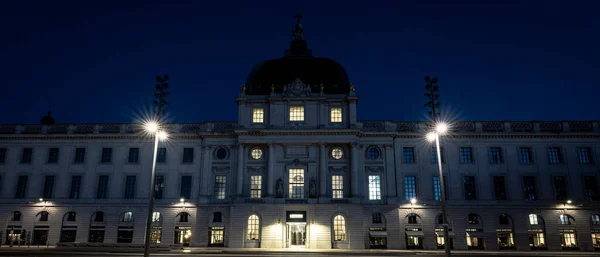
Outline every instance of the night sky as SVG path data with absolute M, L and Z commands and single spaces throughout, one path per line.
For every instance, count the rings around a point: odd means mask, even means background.
M 235 97 L 254 65 L 266 59 L 282 57 L 292 38 L 291 32 L 297 11 L 302 11 L 306 39 L 315 56 L 334 59 L 345 67 L 359 97 L 358 116 L 359 120 L 386 120 L 409 121 L 424 120 L 426 115 L 423 78 L 427 75 L 439 77 L 443 109 L 460 120 L 597 120 L 600 64 L 600 19 L 597 13 L 600 1 L 355 1 L 90 1 L 7 1 L 0 6 L 0 69 L 2 89 L 0 96 L 0 124 L 37 124 L 50 106 L 57 123 L 128 123 L 151 108 L 156 75 L 169 74 L 170 91 L 168 111 L 171 122 L 234 121 L 238 118 Z

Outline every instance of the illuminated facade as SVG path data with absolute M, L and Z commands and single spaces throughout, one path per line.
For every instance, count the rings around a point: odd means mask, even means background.
M 285 57 L 261 62 L 251 72 L 237 99 L 239 114 L 237 122 L 209 122 L 197 124 L 167 124 L 170 140 L 159 145 L 151 239 L 156 245 L 281 248 L 337 248 L 438 249 L 443 246 L 440 217 L 440 182 L 435 151 L 424 139 L 429 124 L 421 122 L 356 121 L 358 96 L 343 67 L 329 59 L 312 57 L 299 27 Z M 451 125 L 452 136 L 442 140 L 442 161 L 445 173 L 452 244 L 455 249 L 579 250 L 588 251 L 600 248 L 600 215 L 598 186 L 600 122 L 562 121 L 558 122 L 456 122 Z M 2 244 L 119 245 L 142 245 L 144 240 L 153 141 L 140 134 L 138 124 L 59 124 L 55 125 L 0 125 L 0 225 L 2 229 Z

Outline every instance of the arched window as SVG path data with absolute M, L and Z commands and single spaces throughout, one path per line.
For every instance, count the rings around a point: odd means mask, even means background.
M 132 222 L 133 220 L 133 216 L 132 212 L 124 212 L 121 221 L 124 222 Z
M 334 237 L 334 241 L 345 241 L 346 239 L 346 222 L 344 216 L 340 215 L 336 215 L 338 216 L 335 216 L 333 221 Z
M 260 236 L 260 221 L 258 216 L 254 214 L 249 216 L 248 221 L 247 240 L 259 240 Z
M 72 211 L 70 211 L 65 215 L 64 220 L 64 221 L 71 222 L 72 222 L 76 221 L 76 212 Z
M 383 219 L 381 213 L 377 212 L 376 212 L 372 214 L 372 223 L 375 224 L 379 224 L 383 223 Z
M 440 225 L 444 224 L 443 222 L 443 218 L 442 214 L 439 214 L 436 218 L 436 224 L 440 224 Z
M 95 222 L 104 222 L 104 213 L 101 211 L 97 211 L 99 212 L 94 213 L 92 217 L 92 221 Z
M 152 222 L 161 222 L 161 216 L 160 212 L 153 212 L 152 217 Z
M 574 218 L 570 216 L 571 215 L 561 214 L 559 218 L 560 220 L 560 224 L 563 225 L 574 225 Z
M 407 215 L 407 220 L 408 224 L 418 224 L 418 217 L 415 213 L 411 213 Z
M 539 225 L 538 216 L 537 214 L 529 214 L 529 224 L 532 225 Z
M 597 215 L 592 215 L 591 219 L 592 225 L 600 225 L 600 215 L 595 214 Z
M 185 212 L 180 212 L 176 217 L 176 221 L 179 222 L 189 222 L 189 215 L 190 217 L 189 213 Z
M 479 224 L 479 218 L 477 214 L 468 214 L 468 224 Z
M 21 212 L 17 211 L 16 211 L 14 212 L 13 213 L 11 222 L 12 221 L 21 221 Z
M 508 215 L 504 213 L 499 216 L 498 221 L 500 225 L 509 225 L 510 223 L 510 219 Z
M 45 211 L 43 211 L 41 212 L 36 215 L 38 219 L 38 221 L 43 221 L 41 222 L 48 221 L 49 213 Z
M 213 222 L 219 223 L 222 222 L 222 213 L 220 212 L 214 212 L 213 215 Z

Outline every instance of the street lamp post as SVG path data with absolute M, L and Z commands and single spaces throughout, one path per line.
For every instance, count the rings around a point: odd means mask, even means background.
M 157 158 L 157 152 L 159 139 L 166 139 L 167 135 L 166 132 L 159 130 L 159 125 L 155 122 L 148 122 L 145 126 L 146 131 L 154 135 L 155 140 L 154 144 L 153 159 L 151 173 L 148 210 L 145 238 L 145 244 L 144 257 L 148 257 L 150 248 L 150 241 L 152 218 L 153 214 L 154 200 L 155 175 L 155 171 Z
M 448 223 L 446 209 L 445 181 L 443 175 L 441 153 L 439 140 L 440 134 L 442 135 L 446 133 L 448 128 L 446 124 L 442 123 L 437 124 L 434 132 L 430 132 L 427 136 L 429 141 L 435 141 L 436 147 L 438 168 L 439 172 L 440 193 L 441 197 L 442 215 L 442 221 L 444 228 L 444 244 L 445 252 L 446 256 L 451 256 L 450 244 L 449 239 Z

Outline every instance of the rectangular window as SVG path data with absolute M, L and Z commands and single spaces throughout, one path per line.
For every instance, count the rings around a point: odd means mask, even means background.
M 438 162 L 437 148 L 436 147 L 432 147 L 431 154 L 431 161 L 433 164 L 437 164 Z M 440 149 L 441 152 L 440 152 L 442 163 L 445 163 L 444 153 L 444 149 L 442 146 Z
M 107 199 L 108 197 L 108 184 L 109 176 L 107 175 L 102 175 L 98 177 L 98 185 L 96 198 L 99 199 Z
M 332 198 L 337 199 L 345 198 L 344 197 L 344 187 L 343 176 L 339 175 L 333 175 L 332 178 Z
M 506 190 L 505 177 L 503 176 L 494 176 L 493 179 L 494 188 L 495 198 L 497 200 L 507 200 L 507 194 Z
M 523 179 L 524 192 L 525 196 L 525 200 L 533 201 L 537 200 L 537 190 L 534 176 L 524 176 Z
M 378 175 L 371 175 L 367 178 L 369 178 L 368 182 L 369 184 L 369 200 L 381 200 L 381 199 L 380 176 Z
M 501 149 L 500 147 L 490 147 L 489 150 L 489 162 L 492 164 L 498 164 L 503 162 L 502 154 Z
M 304 197 L 304 169 L 289 169 L 289 198 L 294 199 L 303 199 Z
M 166 161 L 166 148 L 158 148 L 157 153 L 157 163 L 165 163 Z
M 21 163 L 26 164 L 31 163 L 32 157 L 32 153 L 33 149 L 31 148 L 24 148 L 22 152 L 21 161 Z
M 304 106 L 291 106 L 290 109 L 289 117 L 290 121 L 304 121 Z
M 53 192 L 55 176 L 51 175 L 45 177 L 44 188 L 43 192 L 43 196 L 41 196 L 45 199 L 49 199 L 52 198 L 53 194 Z
M 567 193 L 566 178 L 563 176 L 553 176 L 553 181 L 555 193 L 555 199 L 559 201 L 566 200 L 567 198 Z
M 82 176 L 78 175 L 74 175 L 76 176 L 72 176 L 71 186 L 69 198 L 74 199 L 78 199 L 80 198 L 81 182 Z
M 184 148 L 183 154 L 183 158 L 182 162 L 185 163 L 192 163 L 194 158 L 194 148 Z
M 476 185 L 474 176 L 464 176 L 463 178 L 464 194 L 465 200 L 477 200 Z
M 48 163 L 57 163 L 58 161 L 59 152 L 59 148 L 51 148 L 49 149 L 48 158 Z
M 85 148 L 76 148 L 75 155 L 74 163 L 84 163 L 85 159 Z
M 410 164 L 411 164 L 415 162 L 414 153 L 414 148 L 412 147 L 404 147 L 403 150 L 403 163 Z
M 136 194 L 136 177 L 135 175 L 131 175 L 126 177 L 125 186 L 124 198 L 127 199 L 134 199 Z
M 461 147 L 460 150 L 460 162 L 463 163 L 472 163 L 472 148 L 470 147 Z
M 330 109 L 330 119 L 332 123 L 338 123 L 342 122 L 342 108 L 336 107 L 334 107 Z
M 14 198 L 25 198 L 27 189 L 27 186 L 28 176 L 24 175 L 23 176 L 19 176 L 17 187 Z
M 254 176 L 251 176 L 250 179 L 250 197 L 253 198 L 261 198 L 262 194 L 262 176 L 258 175 Z
M 7 149 L 5 148 L 0 148 L 0 163 L 5 163 L 6 159 L 6 155 Z
M 137 163 L 139 159 L 139 148 L 129 148 L 128 161 L 130 163 Z
M 532 151 L 530 147 L 519 147 L 519 162 L 522 164 L 526 164 L 533 163 L 532 156 Z
M 192 180 L 192 176 L 181 176 L 180 198 L 189 199 L 191 198 Z
M 548 160 L 550 164 L 557 164 L 562 163 L 562 160 L 560 152 L 560 148 L 556 147 L 552 147 L 548 148 Z
M 112 158 L 112 148 L 103 148 L 102 150 L 101 163 L 110 163 Z
M 584 181 L 585 199 L 589 201 L 598 201 L 598 195 L 597 180 L 595 176 L 584 176 Z
M 590 164 L 594 162 L 592 162 L 591 153 L 591 149 L 586 147 L 585 148 L 581 147 L 577 148 L 578 159 L 580 164 Z
M 155 175 L 154 194 L 154 199 L 163 199 L 164 186 L 165 186 L 164 176 L 162 175 L 157 175 L 156 177 Z
M 215 200 L 216 199 L 225 199 L 226 185 L 226 176 L 224 175 L 217 175 L 219 176 L 215 176 L 214 193 Z
M 253 108 L 253 113 L 252 117 L 253 123 L 263 123 L 264 121 L 264 109 L 262 108 Z
M 433 179 L 434 193 L 434 197 L 436 201 L 440 201 L 441 199 L 441 186 L 439 178 L 439 176 L 434 176 Z M 444 175 L 444 192 L 445 198 L 446 200 L 448 199 L 447 186 L 448 188 L 447 179 Z
M 405 200 L 410 200 L 417 197 L 417 191 L 416 180 L 416 176 L 405 176 L 404 178 L 405 196 Z

